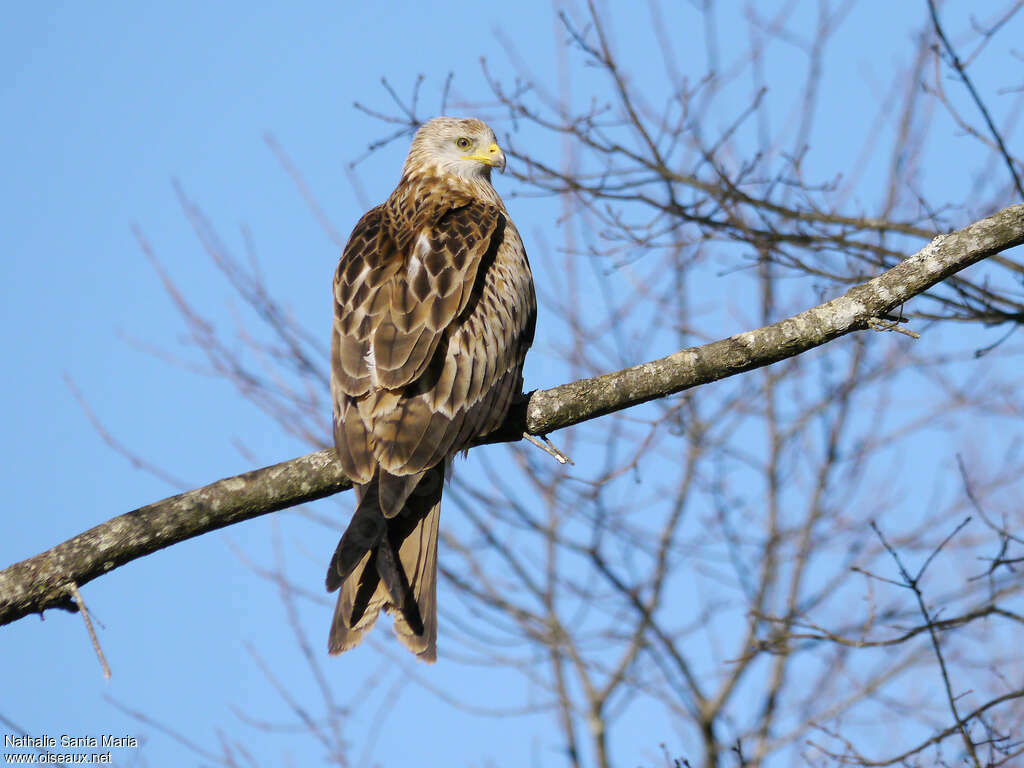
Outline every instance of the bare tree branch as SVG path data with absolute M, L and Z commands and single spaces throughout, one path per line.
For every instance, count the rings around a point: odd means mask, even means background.
M 499 442 L 519 439 L 523 432 L 543 434 L 798 355 L 854 331 L 863 330 L 907 301 L 957 272 L 989 256 L 1024 243 L 1024 205 L 1014 205 L 956 232 L 935 238 L 929 245 L 874 279 L 850 289 L 845 295 L 773 324 L 613 373 L 533 392 L 521 402 L 501 429 L 481 442 Z M 37 556 L 15 564 L 0 573 L 0 625 L 49 608 L 77 609 L 68 596 L 70 584 L 82 585 L 121 565 L 180 541 L 251 518 L 330 495 L 351 487 L 328 449 L 226 479 L 120 515 Z

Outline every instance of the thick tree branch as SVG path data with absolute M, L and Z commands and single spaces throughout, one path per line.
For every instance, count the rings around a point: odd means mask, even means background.
M 674 393 L 792 357 L 851 332 L 868 328 L 869 324 L 953 274 L 989 256 L 1024 243 L 1024 205 L 1017 205 L 948 235 L 938 237 L 914 255 L 874 279 L 850 289 L 846 294 L 782 321 L 620 371 L 530 393 L 514 410 L 501 430 L 480 442 L 517 440 L 524 432 L 543 434 Z M 175 543 L 241 521 L 336 493 L 351 486 L 334 460 L 332 451 L 326 450 L 230 478 L 155 503 L 111 519 L 47 551 L 0 571 L 0 625 L 49 608 L 77 609 L 70 597 L 73 584 L 80 586 L 125 563 Z

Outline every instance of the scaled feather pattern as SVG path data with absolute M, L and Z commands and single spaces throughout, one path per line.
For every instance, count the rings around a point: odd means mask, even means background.
M 367 212 L 355 226 L 335 273 L 332 345 L 332 388 L 334 435 L 338 459 L 355 486 L 357 507 L 327 570 L 327 589 L 340 591 L 329 637 L 329 653 L 340 653 L 358 644 L 383 609 L 392 614 L 397 638 L 423 661 L 436 660 L 436 579 L 438 523 L 445 472 L 452 456 L 502 424 L 514 398 L 522 392 L 522 366 L 535 330 L 536 302 L 532 276 L 522 241 L 490 179 L 492 168 L 504 169 L 505 159 L 492 130 L 480 120 L 440 117 L 423 124 L 415 136 L 397 186 L 385 202 Z

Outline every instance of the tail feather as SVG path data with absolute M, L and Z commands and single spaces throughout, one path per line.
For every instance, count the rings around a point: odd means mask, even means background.
M 437 539 L 444 466 L 440 465 L 423 473 L 414 487 L 404 478 L 394 478 L 402 486 L 393 490 L 379 487 L 391 484 L 392 475 L 378 473 L 370 483 L 360 488 L 360 499 L 352 520 L 342 537 L 328 570 L 327 585 L 329 592 L 341 587 L 329 638 L 330 654 L 338 654 L 358 644 L 373 625 L 382 608 L 393 615 L 395 633 L 400 641 L 424 661 L 433 662 L 436 658 L 436 583 Z M 403 507 L 391 517 L 381 512 L 380 499 L 391 492 L 404 495 Z

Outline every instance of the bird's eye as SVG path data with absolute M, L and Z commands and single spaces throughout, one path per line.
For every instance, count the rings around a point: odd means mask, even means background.
M 467 137 L 461 137 L 457 139 L 455 143 L 458 148 L 462 150 L 466 150 L 470 148 L 471 142 Z

